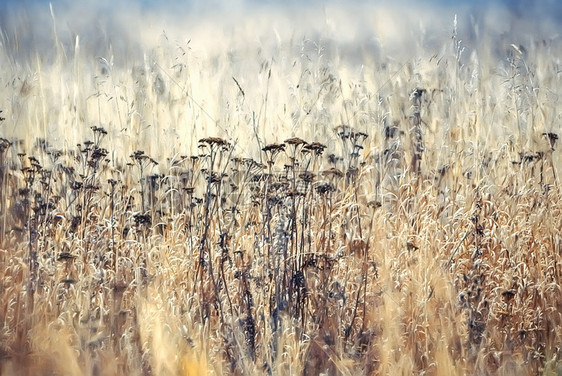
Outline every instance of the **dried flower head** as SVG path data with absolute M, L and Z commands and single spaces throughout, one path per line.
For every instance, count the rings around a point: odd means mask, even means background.
M 336 168 L 330 168 L 330 169 L 322 171 L 322 175 L 330 177 L 340 178 L 344 176 L 344 173 L 340 170 Z
M 304 144 L 307 142 L 302 139 L 297 137 L 292 137 L 294 138 L 290 138 L 284 141 L 287 144 L 296 146 Z

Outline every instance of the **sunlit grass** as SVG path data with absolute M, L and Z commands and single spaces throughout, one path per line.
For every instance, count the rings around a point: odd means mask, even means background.
M 400 59 L 370 49 L 369 43 L 354 47 L 352 56 L 346 56 L 345 43 L 321 35 L 294 35 L 280 24 L 277 39 L 256 36 L 246 43 L 244 26 L 207 49 L 201 40 L 174 40 L 164 32 L 147 39 L 141 54 L 106 49 L 104 56 L 93 54 L 78 35 L 68 43 L 55 39 L 54 52 L 19 61 L 8 36 L 2 46 L 0 148 L 0 319 L 0 372 L 7 375 L 34 374 L 96 375 L 303 374 L 499 374 L 553 374 L 561 373 L 562 313 L 562 274 L 559 127 L 559 40 L 531 40 L 527 46 L 513 44 L 508 38 L 476 38 L 467 46 L 455 24 L 435 53 L 425 53 L 422 39 L 409 56 Z

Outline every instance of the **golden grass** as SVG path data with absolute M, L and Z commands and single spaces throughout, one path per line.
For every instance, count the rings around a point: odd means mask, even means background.
M 458 53 L 461 43 L 455 36 L 440 55 L 401 63 L 362 55 L 377 68 L 357 73 L 349 64 L 312 55 L 291 56 L 291 48 L 277 50 L 273 60 L 262 59 L 258 51 L 245 51 L 261 68 L 241 70 L 234 78 L 227 55 L 191 60 L 191 54 L 177 56 L 167 45 L 153 51 L 148 64 L 136 61 L 102 69 L 76 47 L 73 56 L 59 55 L 56 62 L 6 69 L 2 77 L 14 75 L 8 89 L 12 107 L 3 109 L 5 135 L 0 141 L 0 324 L 0 372 L 4 375 L 94 375 L 307 374 L 554 375 L 562 372 L 562 290 L 562 208 L 560 196 L 559 103 L 554 99 L 561 85 L 553 50 L 560 51 L 555 41 L 531 44 L 526 50 L 507 45 L 508 53 L 498 53 L 483 42 L 466 61 Z

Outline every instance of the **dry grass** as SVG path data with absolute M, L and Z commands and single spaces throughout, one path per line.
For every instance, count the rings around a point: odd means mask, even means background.
M 460 55 L 463 47 L 455 32 L 439 56 L 400 62 L 365 55 L 377 68 L 358 72 L 337 58 L 325 60 L 309 40 L 276 50 L 270 61 L 250 50 L 249 68 L 235 72 L 230 55 L 189 60 L 198 52 L 177 54 L 177 46 L 165 45 L 151 51 L 147 61 L 113 66 L 105 59 L 98 66 L 75 45 L 74 53 L 24 67 L 8 61 L 1 78 L 10 78 L 2 98 L 4 136 L 0 141 L 0 370 L 2 375 L 99 375 L 302 374 L 559 375 L 562 371 L 562 210 L 560 186 L 559 117 L 560 74 L 555 51 L 562 50 L 557 40 L 533 43 L 525 49 L 507 44 L 500 54 L 483 41 L 468 60 Z

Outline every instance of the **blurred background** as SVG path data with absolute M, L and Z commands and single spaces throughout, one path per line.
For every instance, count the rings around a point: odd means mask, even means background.
M 455 15 L 457 19 L 457 33 L 468 46 L 480 38 L 507 38 L 509 43 L 525 45 L 531 38 L 553 40 L 560 37 L 562 13 L 562 2 L 550 0 L 522 1 L 497 0 L 447 1 L 442 0 L 422 1 L 298 1 L 216 0 L 212 1 L 146 0 L 136 1 L 102 0 L 82 1 L 60 0 L 5 0 L 0 3 L 0 16 L 1 42 L 16 59 L 27 59 L 35 52 L 48 57 L 55 39 L 72 51 L 78 34 L 82 46 L 96 55 L 106 55 L 110 44 L 116 57 L 137 54 L 158 44 L 163 32 L 174 40 L 191 40 L 202 45 L 209 50 L 224 48 L 223 41 L 236 35 L 242 46 L 260 45 L 265 48 L 270 43 L 278 43 L 296 38 L 322 39 L 325 44 L 335 45 L 341 50 L 354 54 L 357 46 L 388 55 L 412 54 L 418 48 L 431 53 L 453 34 Z M 240 47 L 232 44 L 231 49 Z
M 117 145 L 132 145 L 157 155 L 162 144 L 176 145 L 179 151 L 197 153 L 197 139 L 211 134 L 232 139 L 246 140 L 249 132 L 266 143 L 293 136 L 330 139 L 332 126 L 348 121 L 340 110 L 348 105 L 346 97 L 359 101 L 354 111 L 363 114 L 352 119 L 360 129 L 383 120 L 368 117 L 381 111 L 375 98 L 409 94 L 414 87 L 446 88 L 461 78 L 469 84 L 463 90 L 470 90 L 479 82 L 488 86 L 492 96 L 505 105 L 505 114 L 509 117 L 513 103 L 509 94 L 497 91 L 513 80 L 516 60 L 535 65 L 538 79 L 555 75 L 560 71 L 557 60 L 551 60 L 562 48 L 561 37 L 562 2 L 551 0 L 523 1 L 409 1 L 403 0 L 365 1 L 355 0 L 293 1 L 221 0 L 209 1 L 145 0 L 139 1 L 105 0 L 75 1 L 9 0 L 0 2 L 0 80 L 0 107 L 11 121 L 1 129 L 5 136 L 26 138 L 29 133 L 72 145 L 84 139 L 93 124 L 109 128 Z

